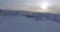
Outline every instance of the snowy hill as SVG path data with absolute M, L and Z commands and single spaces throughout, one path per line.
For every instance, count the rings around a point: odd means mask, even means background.
M 7 10 L 0 10 L 0 32 L 60 32 L 60 22 L 59 24 L 60 19 L 59 21 L 60 17 L 59 19 L 60 15 L 59 14 L 55 14 L 45 13 L 35 13 L 22 11 L 10 11 L 10 12 Z

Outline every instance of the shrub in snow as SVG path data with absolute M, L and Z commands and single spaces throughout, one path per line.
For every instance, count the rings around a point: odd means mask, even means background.
M 27 17 L 31 18 L 32 16 L 31 15 L 27 15 Z
M 42 20 L 40 18 L 36 17 L 35 20 Z

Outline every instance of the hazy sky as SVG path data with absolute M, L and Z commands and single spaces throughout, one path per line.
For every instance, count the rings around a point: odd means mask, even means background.
M 0 9 L 13 10 L 25 10 L 32 11 L 36 11 L 37 13 L 37 9 L 40 13 L 41 12 L 40 9 L 41 11 L 40 6 L 42 2 L 47 2 L 49 4 L 48 7 L 48 11 L 47 12 L 58 13 L 60 13 L 59 9 L 60 11 L 60 3 L 59 5 L 60 1 L 60 0 L 0 0 Z M 46 12 L 46 11 L 41 10 L 44 12 Z

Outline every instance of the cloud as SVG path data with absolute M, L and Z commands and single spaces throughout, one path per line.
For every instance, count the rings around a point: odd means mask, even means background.
M 35 6 L 39 4 L 39 6 L 42 0 L 0 0 L 0 9 L 4 9 L 11 10 L 19 10 L 32 11 L 37 12 L 38 11 L 39 12 L 41 8 L 37 6 Z M 60 13 L 59 9 L 60 11 L 60 3 L 59 5 L 60 1 L 59 3 L 60 0 L 55 0 L 57 1 L 53 0 L 51 0 L 49 1 L 51 5 L 50 4 L 50 8 L 48 8 L 49 10 L 48 9 L 49 13 Z

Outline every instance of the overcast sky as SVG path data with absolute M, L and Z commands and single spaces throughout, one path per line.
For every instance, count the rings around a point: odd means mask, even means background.
M 60 3 L 59 5 L 60 1 L 60 0 L 0 0 L 0 9 L 13 10 L 36 10 L 40 9 L 39 6 L 41 3 L 41 2 L 45 2 L 44 1 L 48 3 L 49 3 L 49 12 L 58 13 L 60 13 L 59 9 L 60 11 Z

